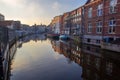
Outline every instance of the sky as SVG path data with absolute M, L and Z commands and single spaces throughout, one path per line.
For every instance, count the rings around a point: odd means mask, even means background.
M 22 24 L 26 24 L 30 25 L 37 24 L 42 24 L 40 23 L 48 25 L 51 21 L 52 18 L 56 16 L 61 15 L 66 12 L 73 10 L 79 7 L 85 3 L 87 1 L 85 0 L 0 0 L 0 13 L 4 15 L 6 20 L 20 20 Z

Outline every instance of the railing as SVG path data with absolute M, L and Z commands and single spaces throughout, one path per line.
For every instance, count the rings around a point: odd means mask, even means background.
M 110 50 L 120 52 L 120 45 L 116 44 L 107 43 L 103 43 L 101 46 L 101 48 Z

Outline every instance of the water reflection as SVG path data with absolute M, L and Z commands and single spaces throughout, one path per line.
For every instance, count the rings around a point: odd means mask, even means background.
M 32 38 L 32 40 L 22 40 L 25 42 L 22 46 L 21 48 L 17 49 L 17 50 L 13 64 L 11 65 L 12 69 L 11 72 L 13 76 L 11 76 L 11 80 L 75 80 L 79 80 L 81 79 L 80 74 L 81 76 L 81 70 L 82 70 L 80 66 L 79 66 L 73 62 L 70 64 L 69 65 L 65 57 L 62 55 L 56 54 L 58 53 L 54 51 L 51 45 L 50 40 L 47 40 L 49 39 L 43 41 L 43 39 L 38 38 L 36 38 L 41 40 L 36 42 L 36 41 L 37 40 Z M 23 39 L 26 39 L 30 38 L 30 37 L 26 38 Z M 46 39 L 45 37 L 44 39 Z
M 68 58 L 68 63 L 72 62 L 73 61 L 81 66 L 82 66 L 82 80 L 119 80 L 120 76 L 119 71 L 120 73 L 120 55 L 119 53 L 110 51 L 104 50 L 99 47 L 91 45 L 83 44 L 72 41 L 67 42 L 63 41 L 51 41 L 51 43 L 55 51 L 56 51 L 60 54 L 62 54 L 66 57 Z
M 119 53 L 110 51 L 104 50 L 99 47 L 91 45 L 83 44 L 71 40 L 71 41 L 54 40 L 48 39 L 43 35 L 31 35 L 18 40 L 11 46 L 10 46 L 8 51 L 9 53 L 8 58 L 5 58 L 2 63 L 2 58 L 0 58 L 0 80 L 4 79 L 5 80 L 119 80 L 120 76 L 120 55 Z M 8 65 L 3 65 L 6 63 Z
M 101 48 L 94 46 L 89 45 L 85 45 L 82 50 L 83 50 L 84 54 L 83 52 L 83 65 L 82 63 L 83 71 L 83 76 L 85 79 L 92 80 L 90 79 L 95 80 L 119 80 L 120 74 L 119 75 L 120 69 L 120 61 L 119 57 L 120 57 L 119 53 L 110 51 L 102 50 Z
M 10 43 L 9 42 L 8 36 L 7 32 L 8 34 L 8 29 L 3 27 L 0 27 L 0 80 L 10 80 L 10 75 L 12 75 L 11 72 L 11 68 L 12 70 L 11 65 L 12 65 L 14 60 L 13 60 L 17 50 L 17 48 L 21 48 L 23 43 L 29 42 L 31 40 L 36 41 L 40 40 L 38 41 L 42 40 L 40 41 L 46 40 L 46 37 L 43 35 L 34 35 L 28 36 L 24 38 L 20 39 L 13 43 L 14 42 Z

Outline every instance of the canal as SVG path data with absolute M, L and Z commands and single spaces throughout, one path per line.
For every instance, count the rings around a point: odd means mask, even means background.
M 33 36 L 28 36 L 16 42 L 16 51 L 11 61 L 10 70 L 10 80 L 119 80 L 120 76 L 120 54 L 116 52 L 109 51 L 103 50 L 99 47 L 91 45 L 83 44 L 73 41 L 66 41 L 58 40 L 48 39 L 43 35 L 31 35 Z

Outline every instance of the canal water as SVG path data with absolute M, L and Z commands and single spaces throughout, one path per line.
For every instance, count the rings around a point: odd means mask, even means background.
M 28 36 L 24 38 L 17 41 L 17 49 L 15 54 L 12 60 L 11 65 L 11 73 L 10 80 L 119 80 L 120 76 L 119 71 L 120 73 L 120 58 L 119 60 L 120 55 L 119 53 L 110 51 L 102 50 L 100 47 L 83 44 L 73 41 L 66 41 L 58 40 L 48 39 L 43 35 L 31 35 L 33 36 Z

